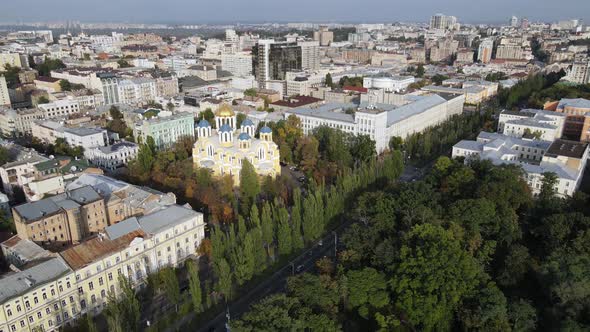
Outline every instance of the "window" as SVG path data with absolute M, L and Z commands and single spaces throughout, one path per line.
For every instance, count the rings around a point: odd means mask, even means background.
M 74 303 L 74 298 L 75 297 L 71 296 L 69 298 L 70 303 Z
M 64 320 L 65 320 L 69 319 L 69 315 L 67 311 L 65 312 L 64 313 Z
M 29 301 L 25 301 L 25 306 L 28 310 L 30 308 L 30 304 Z
M 37 316 L 40 320 L 42 317 L 42 313 L 40 312 L 39 313 L 38 311 Z
M 10 316 L 12 316 L 12 312 L 9 308 L 7 311 L 7 315 Z
M 99 280 L 99 284 L 101 287 L 104 283 L 104 281 L 102 277 L 100 277 Z
M 109 271 L 108 276 L 109 281 L 112 281 L 113 279 L 112 272 L 111 274 Z
M 44 293 L 43 292 L 42 297 L 45 301 L 47 298 L 47 297 L 46 293 Z
M 96 297 L 97 296 L 93 295 L 91 297 L 91 301 L 94 305 L 96 302 Z
M 89 288 L 89 290 L 93 290 L 94 286 L 93 288 L 93 282 L 89 282 L 88 286 Z
M 60 285 L 58 289 L 59 289 L 60 292 L 63 292 L 63 287 Z
M 51 311 L 50 308 L 46 308 L 46 314 L 50 314 Z
M 56 302 L 56 304 L 54 304 L 54 309 L 55 311 L 59 310 L 59 306 Z
M 21 327 L 25 327 L 25 325 L 26 325 L 24 320 L 21 320 L 20 323 Z
M 84 299 L 83 298 L 80 302 L 81 309 L 85 309 L 86 307 L 86 303 Z
M 101 298 L 105 298 L 106 296 L 106 292 L 103 288 L 103 290 L 101 290 Z
M 61 321 L 61 316 L 59 315 L 57 315 L 56 318 L 57 323 L 60 323 Z
M 51 289 L 51 295 L 54 296 L 55 296 L 55 290 L 53 289 Z
M 34 320 L 33 316 L 29 316 L 28 319 L 31 324 L 32 322 L 33 324 Z
M 66 283 L 66 287 L 69 289 L 71 286 L 70 282 L 69 281 Z
M 19 305 L 16 306 L 17 312 L 21 312 L 21 306 Z

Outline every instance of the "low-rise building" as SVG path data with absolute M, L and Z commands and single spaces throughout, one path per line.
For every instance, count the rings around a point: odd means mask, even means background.
M 476 141 L 462 140 L 454 146 L 452 154 L 453 158 L 462 157 L 467 161 L 471 159 L 489 160 L 495 164 L 513 164 L 521 166 L 526 175 L 525 180 L 535 195 L 541 192 L 544 175 L 551 172 L 557 176 L 557 182 L 555 186 L 556 193 L 560 196 L 572 196 L 579 187 L 588 157 L 588 143 L 584 143 L 558 139 L 552 142 L 531 139 L 517 138 L 495 133 L 481 132 Z
M 127 165 L 129 161 L 135 159 L 139 150 L 139 146 L 132 142 L 122 141 L 109 146 L 91 148 L 84 151 L 84 156 L 94 165 L 108 171 L 114 171 L 119 168 Z
M 505 110 L 500 113 L 498 121 L 498 131 L 507 136 L 535 138 L 547 141 L 553 141 L 561 137 L 565 121 L 565 115 L 559 113 L 548 111 L 532 109 L 524 109 L 519 112 Z
M 49 103 L 38 105 L 39 109 L 43 111 L 44 118 L 47 119 L 58 117 L 64 117 L 69 115 L 76 114 L 80 112 L 80 106 L 78 102 L 71 100 L 56 100 L 56 101 Z
M 383 89 L 386 91 L 393 91 L 398 92 L 404 90 L 411 84 L 415 82 L 414 76 L 400 76 L 384 74 L 373 76 L 363 78 L 363 88 L 374 88 Z
M 141 142 L 147 142 L 147 137 L 150 136 L 153 138 L 157 148 L 159 149 L 171 146 L 183 136 L 194 137 L 194 118 L 193 114 L 187 112 L 183 112 L 167 116 L 159 116 L 144 120 L 134 126 L 134 137 L 137 139 L 141 139 Z

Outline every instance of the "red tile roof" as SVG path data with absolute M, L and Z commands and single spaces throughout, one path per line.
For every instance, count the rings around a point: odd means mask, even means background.
M 367 93 L 368 91 L 368 89 L 363 87 L 345 86 L 344 85 L 343 90 L 348 91 L 354 91 L 363 93 Z

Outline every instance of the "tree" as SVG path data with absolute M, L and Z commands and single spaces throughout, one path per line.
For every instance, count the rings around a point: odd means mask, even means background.
M 246 331 L 251 332 L 260 331 L 265 332 L 303 330 L 302 322 L 298 319 L 293 317 L 296 310 L 300 305 L 298 300 L 287 296 L 283 294 L 276 294 L 265 298 L 261 301 L 253 305 L 250 311 L 243 315 L 240 320 L 234 321 L 231 327 L 238 331 Z
M 508 315 L 511 326 L 513 331 L 518 332 L 523 332 L 534 331 L 536 328 L 537 318 L 537 314 L 535 309 L 528 301 L 521 299 L 516 300 L 518 301 L 511 301 L 509 305 Z
M 245 233 L 245 237 L 241 244 L 236 245 L 235 244 L 231 254 L 231 259 L 233 267 L 235 279 L 239 286 L 251 279 L 255 269 L 255 260 L 254 245 L 252 235 L 252 233 Z
M 511 329 L 508 321 L 507 308 L 507 301 L 501 290 L 492 282 L 481 285 L 474 295 L 464 300 L 459 311 L 459 318 L 465 331 L 480 331 L 484 330 L 491 331 L 506 331 Z
M 375 141 L 371 139 L 369 135 L 357 135 L 351 137 L 351 146 L 350 150 L 353 157 L 357 162 L 366 162 L 370 160 L 375 157 L 376 153 L 376 148 Z
M 188 260 L 186 264 L 187 269 L 189 278 L 189 293 L 190 291 L 193 306 L 193 310 L 197 313 L 201 313 L 204 310 L 203 305 L 202 293 L 201 284 L 197 264 L 193 261 Z
M 223 295 L 228 302 L 232 297 L 232 273 L 230 267 L 224 257 L 217 262 L 215 263 L 217 267 L 216 269 L 217 279 L 216 290 Z
M 416 70 L 416 77 L 421 78 L 424 76 L 425 70 L 425 69 L 423 64 L 419 64 Z
M 436 85 L 441 85 L 445 80 L 449 79 L 449 77 L 445 75 L 435 74 L 431 79 L 435 84 Z
M 242 167 L 240 173 L 240 189 L 241 211 L 245 213 L 249 212 L 252 204 L 256 202 L 256 198 L 260 192 L 260 186 L 257 173 L 254 167 L 248 159 L 244 158 L 242 162 Z
M 257 90 L 254 88 L 250 88 L 245 90 L 244 91 L 244 96 L 255 97 L 257 96 Z
M 289 222 L 289 214 L 286 208 L 282 207 L 278 211 L 278 220 L 277 239 L 279 255 L 289 255 L 292 251 L 293 248 L 292 243 L 292 233 L 291 228 Z
M 332 77 L 333 76 L 329 73 L 327 73 L 325 77 L 325 86 L 329 87 L 333 87 L 334 85 Z
M 453 311 L 464 295 L 471 291 L 477 285 L 478 266 L 474 259 L 461 249 L 458 242 L 454 239 L 452 233 L 439 226 L 429 224 L 415 225 L 405 239 L 400 251 L 399 262 L 393 273 L 390 283 L 393 298 L 397 307 L 404 311 L 411 323 L 425 330 L 440 328 L 447 328 L 451 322 Z
M 558 182 L 558 180 L 557 175 L 553 172 L 545 172 L 543 174 L 541 190 L 539 196 L 542 200 L 547 200 L 554 197 L 557 192 L 556 190 L 556 186 Z
M 178 311 L 178 305 L 180 302 L 181 297 L 180 296 L 180 290 L 177 276 L 175 270 L 172 268 L 163 268 L 159 273 L 160 281 L 162 285 L 164 292 L 170 303 L 174 305 L 176 309 L 174 310 Z
M 65 79 L 61 79 L 59 82 L 60 87 L 62 91 L 71 91 L 72 89 L 72 85 L 69 81 Z
M 261 222 L 262 234 L 263 240 L 267 248 L 270 247 L 273 241 L 273 237 L 274 229 L 273 225 L 271 207 L 269 203 L 265 202 L 262 209 Z
M 120 302 L 118 302 L 120 315 L 123 328 L 122 331 L 137 331 L 139 326 L 140 314 L 140 303 L 135 293 L 135 291 L 129 280 L 124 275 L 120 274 L 119 277 L 119 281 L 121 292 Z
M 404 163 L 402 154 L 399 150 L 395 150 L 388 156 L 386 156 L 383 162 L 383 173 L 389 181 L 394 181 L 398 179 L 402 175 L 404 171 Z
M 296 251 L 297 250 L 304 248 L 304 242 L 302 234 L 301 205 L 301 192 L 299 188 L 295 188 L 293 191 L 293 204 L 291 210 L 291 225 L 292 231 L 291 235 L 293 247 Z
M 49 103 L 50 102 L 48 98 L 46 96 L 42 96 L 37 99 L 37 103 L 38 105 L 45 104 Z
M 95 323 L 91 314 L 87 313 L 85 316 L 84 323 L 85 323 L 86 331 L 89 332 L 98 332 L 98 329 Z
M 66 68 L 65 64 L 59 59 L 46 59 L 43 63 L 39 64 L 36 69 L 38 70 L 39 74 L 39 76 L 50 76 L 51 71 L 59 69 Z
M 124 59 L 121 59 L 117 61 L 119 68 L 126 68 L 133 67 L 128 61 Z
M 401 149 L 403 144 L 403 140 L 401 137 L 397 136 L 393 136 L 390 138 L 389 145 L 390 150 L 399 150 Z
M 346 287 L 348 295 L 347 299 L 350 306 L 357 309 L 361 317 L 368 319 L 371 309 L 380 309 L 390 304 L 390 301 L 387 289 L 387 282 L 384 274 L 379 272 L 375 269 L 371 268 L 365 268 L 361 270 L 351 270 L 346 273 Z

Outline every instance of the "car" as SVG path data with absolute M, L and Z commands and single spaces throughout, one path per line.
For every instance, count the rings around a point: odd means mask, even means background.
M 321 240 L 318 242 L 318 246 L 323 246 L 323 240 Z
M 301 177 L 299 177 L 298 180 L 300 182 L 305 182 L 306 180 L 307 179 L 303 176 Z
M 305 265 L 298 265 L 296 268 L 295 272 L 298 273 L 302 272 L 305 267 L 303 266 Z

